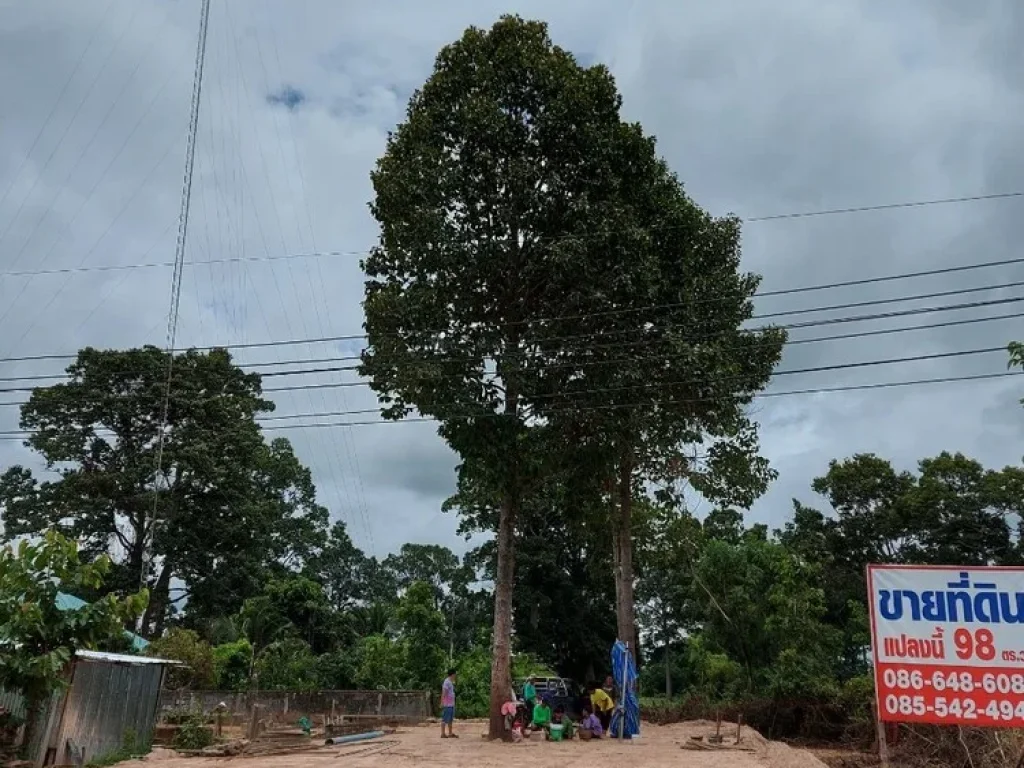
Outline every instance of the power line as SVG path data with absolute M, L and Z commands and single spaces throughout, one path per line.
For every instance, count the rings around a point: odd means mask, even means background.
M 1009 192 L 989 194 L 893 203 L 807 211 L 803 212 L 785 213 L 755 217 L 744 219 L 745 222 L 758 222 L 849 214 L 953 204 L 1024 197 L 1024 191 L 1013 191 Z
M 0 277 L 21 277 L 78 273 L 128 271 L 133 270 L 163 268 L 174 268 L 174 261 L 162 261 L 143 263 L 115 264 L 33 270 L 0 271 Z M 190 263 L 194 267 L 221 264 L 286 261 L 301 259 L 315 259 L 357 255 L 362 252 L 346 251 L 330 251 L 320 252 L 312 251 L 303 253 L 291 253 L 274 256 L 270 255 L 213 259 L 207 259 Z
M 668 360 L 686 357 L 689 353 L 660 354 L 631 357 L 610 358 L 594 360 L 573 360 L 545 363 L 535 366 L 535 370 L 549 370 L 563 368 L 589 368 L 601 365 L 623 365 L 654 360 Z M 296 368 L 260 373 L 261 378 L 307 375 L 358 371 L 361 366 L 357 364 L 316 368 Z M 793 341 L 786 344 L 827 342 L 847 338 L 878 335 L 950 325 L 939 323 L 907 328 L 881 329 L 855 334 L 843 334 Z M 242 368 L 264 366 L 303 364 L 317 362 L 337 362 L 349 360 L 358 360 L 359 356 L 346 356 L 335 358 L 321 358 L 317 360 L 298 360 L 244 364 L 237 364 Z M 0 382 L 42 380 L 46 381 L 57 378 L 67 378 L 66 374 L 0 377 Z M 448 358 L 429 362 L 450 362 L 471 361 L 471 358 Z M 341 384 L 336 386 L 368 386 L 369 382 L 360 381 Z M 1005 347 L 971 351 L 975 353 L 1005 351 Z M 113 375 L 132 375 L 132 370 L 113 371 Z M 997 318 L 972 318 L 962 322 L 976 322 Z M 721 351 L 740 351 L 746 347 L 728 347 Z M 626 346 L 620 343 L 608 345 L 597 345 L 598 348 Z M 1001 318 L 1023 317 L 1024 313 L 1015 313 Z M 483 372 L 484 376 L 498 377 L 495 372 Z M 957 352 L 936 354 L 955 356 L 963 353 Z M 445 378 L 462 374 L 440 374 Z M 780 371 L 772 375 L 785 375 L 787 371 Z M 266 388 L 263 392 L 274 391 L 274 388 Z M 641 346 L 631 342 L 628 346 Z M 0 392 L 13 391 L 0 389 Z
M 114 4 L 114 0 L 110 0 L 104 12 L 100 17 L 92 32 L 88 41 L 72 71 L 68 77 L 37 133 L 30 147 L 24 156 L 16 171 L 11 175 L 11 180 L 4 193 L 0 198 L 0 207 L 2 207 L 20 175 L 54 116 L 70 85 L 81 68 L 99 33 L 104 27 L 110 11 Z
M 169 414 L 183 271 L 190 210 L 196 139 L 198 126 L 210 7 L 210 0 L 202 0 L 199 30 L 195 60 L 194 79 L 185 157 L 185 165 L 179 215 L 174 268 L 172 278 L 167 330 L 167 369 L 155 459 L 154 484 L 161 474 Z M 150 520 L 143 519 L 142 539 L 143 543 L 142 560 L 139 576 L 140 587 L 144 586 L 146 581 L 147 555 L 151 556 L 145 545 L 146 539 L 155 544 L 157 523 L 159 515 L 159 493 L 154 493 L 153 509 Z
M 1003 346 L 932 353 L 919 355 L 840 363 L 797 369 L 786 369 L 772 373 L 771 377 L 812 373 L 829 372 L 848 369 L 956 358 L 981 354 L 1004 353 L 1007 349 Z M 584 390 L 566 390 L 561 393 L 538 395 L 538 397 L 557 397 L 565 395 L 597 394 L 609 392 L 688 385 L 707 383 L 711 384 L 742 379 L 742 375 L 715 379 L 696 379 Z M 312 383 L 263 388 L 262 393 L 286 392 L 359 387 L 371 385 L 366 381 Z M 300 375 L 326 372 L 328 369 L 277 371 L 275 375 Z M 30 387 L 0 388 L 0 393 L 32 392 L 36 388 Z M 19 405 L 24 403 L 0 403 L 0 406 Z M 138 394 L 122 396 L 131 399 L 138 399 Z M 540 366 L 541 370 L 561 364 L 556 363 L 549 366 Z M 493 376 L 497 374 L 484 373 Z
M 875 336 L 985 322 L 989 322 L 1024 317 L 1024 313 L 1011 313 L 1002 315 L 958 320 L 896 328 L 838 334 L 786 341 L 786 346 L 810 343 L 818 343 Z M 778 327 L 785 328 L 799 328 L 832 324 L 836 322 L 852 322 L 917 313 L 922 311 L 935 312 L 944 308 L 925 308 L 896 313 L 886 313 L 882 315 L 858 316 Z M 245 368 L 300 364 L 311 362 L 337 362 L 351 360 L 360 360 L 360 355 L 311 359 L 313 360 L 263 361 L 256 363 L 238 363 L 240 367 Z M 297 369 L 265 373 L 260 376 L 298 375 L 357 370 L 359 366 L 344 366 L 328 369 Z M 68 378 L 66 374 L 1 377 L 0 381 L 45 381 Z M 52 386 L 60 382 L 28 387 L 12 387 L 0 389 L 0 392 L 32 392 L 39 386 Z M 595 346 L 590 348 L 614 348 L 638 346 L 639 342 L 620 342 Z M 0 402 L 0 407 L 10 407 L 22 405 L 25 401 Z M 457 362 L 464 358 L 438 358 L 432 362 Z M 366 384 L 366 382 L 350 382 L 340 386 L 357 386 Z M 614 361 L 595 361 L 589 364 L 582 361 L 581 365 L 592 365 L 597 362 L 605 363 Z M 306 340 L 296 340 L 288 343 L 295 344 L 308 342 Z M 132 371 L 120 371 L 119 374 L 130 374 Z M 948 308 L 957 309 L 962 307 L 955 305 Z M 57 356 L 61 359 L 72 356 Z M 271 388 L 262 391 L 275 391 Z
M 1024 375 L 1021 371 L 1006 371 L 995 373 L 945 377 L 816 388 L 760 393 L 752 396 L 757 399 L 857 391 L 864 391 L 934 384 L 989 380 Z M 536 412 L 536 416 L 565 412 L 585 412 L 622 409 L 647 408 L 663 405 L 678 405 L 717 402 L 730 398 L 717 397 L 713 398 L 693 398 L 588 406 L 541 409 Z M 363 409 L 328 413 L 297 414 L 293 416 L 283 416 L 277 418 L 318 418 L 379 412 L 378 410 Z M 365 424 L 384 423 L 402 423 L 406 421 L 438 421 L 432 417 L 414 417 L 410 419 L 366 421 Z M 263 426 L 265 432 L 293 428 L 297 425 Z M 342 425 L 331 422 L 303 424 L 302 427 L 325 427 Z M 481 413 L 467 418 L 489 417 L 502 418 L 505 414 L 495 413 Z M 271 421 L 274 417 L 267 417 L 260 421 Z
M 786 213 L 752 217 L 742 220 L 746 223 L 754 223 L 781 220 L 899 209 L 1024 197 L 1024 191 L 1011 192 L 853 207 Z M 907 273 L 900 275 L 845 281 L 819 286 L 763 292 L 757 295 L 770 296 L 832 288 L 845 287 L 931 275 L 938 275 L 989 267 L 1023 263 L 1024 259 L 1009 259 L 1000 261 Z M 0 272 L 0 278 L 7 277 L 149 269 L 174 267 L 174 261 L 102 265 L 47 269 L 6 271 Z M 371 254 L 373 250 L 338 250 L 318 251 L 314 248 L 312 252 L 205 260 L 199 264 L 222 264 L 363 256 Z M 550 238 L 547 242 L 584 239 L 582 235 L 567 235 L 560 237 Z
M 896 318 L 922 314 L 988 307 L 1024 301 L 1024 296 L 910 309 L 776 325 L 772 327 L 790 330 L 828 325 Z M 368 335 L 360 333 L 259 342 L 215 345 L 192 348 L 201 351 L 220 349 L 233 350 L 284 347 L 304 344 L 331 343 L 365 340 Z M 77 354 L 63 353 L 0 357 L 0 363 L 35 362 L 77 359 Z M 827 312 L 851 306 L 841 304 L 802 309 L 784 313 L 754 314 L 750 319 L 760 319 L 786 314 L 802 314 L 808 312 Z M 605 337 L 635 332 L 633 329 L 583 334 L 574 336 L 548 337 L 539 340 L 551 341 L 562 340 L 575 340 L 598 336 Z M 881 300 L 872 303 L 892 303 L 917 300 L 931 296 L 949 295 L 953 292 L 941 292 L 936 294 L 920 294 Z M 983 290 L 997 290 L 1013 284 L 1004 284 L 964 289 L 954 293 L 968 293 Z M 764 331 L 764 325 L 740 330 L 747 332 Z
M 951 383 L 992 380 L 1024 375 L 1024 372 L 1011 371 L 993 373 L 942 377 L 826 387 L 810 388 L 773 392 L 757 393 L 751 397 L 756 399 L 888 389 Z M 584 412 L 606 410 L 708 402 L 719 402 L 728 397 L 684 399 L 593 406 L 565 407 L 538 410 L 538 415 L 565 412 Z M 382 419 L 358 421 L 302 423 L 260 427 L 265 431 L 276 431 L 288 429 L 301 429 L 426 422 L 437 422 L 435 418 L 422 416 L 392 420 Z M 256 420 L 262 422 L 292 418 L 317 418 L 378 412 L 376 408 L 323 413 L 309 413 L 280 416 L 261 417 Z M 32 435 L 24 431 L 0 431 L 0 439 L 24 439 Z M 505 418 L 504 413 L 484 412 L 460 418 Z

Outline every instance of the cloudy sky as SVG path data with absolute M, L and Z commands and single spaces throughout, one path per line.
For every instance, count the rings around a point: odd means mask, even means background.
M 696 200 L 711 211 L 755 218 L 785 213 L 1024 191 L 1024 5 L 1016 0 L 865 2 L 842 1 L 638 0 L 383 2 L 215 0 L 211 15 L 179 333 L 180 345 L 239 344 L 355 334 L 362 328 L 360 254 L 374 243 L 368 174 L 412 92 L 429 74 L 436 51 L 470 24 L 488 25 L 505 11 L 548 20 L 554 39 L 586 62 L 604 61 L 618 78 L 626 116 L 642 122 Z M 0 378 L 59 373 L 66 360 L 10 361 L 10 357 L 70 353 L 82 346 L 164 345 L 171 272 L 167 267 L 103 270 L 98 267 L 166 263 L 173 259 L 200 0 L 0 0 L 0 322 Z M 758 405 L 764 448 L 781 477 L 750 513 L 751 520 L 782 524 L 794 496 L 813 501 L 808 482 L 833 458 L 873 450 L 905 468 L 944 449 L 965 452 L 994 467 L 1022 460 L 1021 380 L 1005 379 L 765 399 Z M 863 213 L 748 222 L 744 236 L 745 266 L 764 275 L 765 291 L 1020 257 L 1024 233 L 1024 197 Z M 321 497 L 367 551 L 383 555 L 408 540 L 462 546 L 440 504 L 453 488 L 455 458 L 426 423 L 283 430 L 314 471 Z M 1024 335 L 1020 317 L 791 347 L 779 370 L 1000 346 Z M 1024 281 L 1024 266 L 1018 265 L 764 299 L 757 306 L 764 313 Z M 775 391 L 1002 372 L 1006 355 L 995 353 L 777 377 Z M 1018 314 L 1020 303 L 793 331 L 793 339 Z M 366 386 L 275 393 L 281 415 L 374 408 Z M 239 350 L 242 362 L 306 361 L 352 354 L 359 344 L 334 342 Z M 869 308 L 780 317 L 778 323 L 1023 296 L 1021 287 Z M 267 378 L 267 387 L 357 381 L 338 373 Z M 33 461 L 17 441 L 0 440 L 0 467 Z M 0 406 L 0 431 L 17 429 L 17 407 Z M 278 258 L 315 252 L 332 254 L 313 258 Z

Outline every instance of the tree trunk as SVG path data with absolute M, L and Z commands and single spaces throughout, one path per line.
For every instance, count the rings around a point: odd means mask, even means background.
M 490 697 L 489 739 L 511 739 L 511 734 L 505 730 L 505 719 L 501 712 L 502 705 L 509 700 L 509 693 L 512 688 L 511 659 L 512 605 L 515 563 L 515 531 L 519 508 L 520 479 L 518 475 L 519 469 L 514 454 L 501 503 L 496 539 L 497 553 L 493 631 Z M 513 383 L 506 380 L 504 416 L 518 419 L 518 394 Z
M 131 547 L 127 554 L 128 558 L 129 572 L 135 580 L 135 588 L 138 589 L 145 585 L 146 581 L 145 544 L 145 515 L 135 514 L 131 523 L 134 538 L 131 543 Z
M 633 463 L 631 454 L 627 451 L 621 462 L 618 481 L 618 508 L 612 528 L 616 587 L 616 612 L 618 639 L 629 643 L 630 651 L 636 661 L 637 641 L 635 609 L 632 528 L 632 485 Z
M 155 584 L 145 611 L 141 628 L 144 635 L 152 638 L 159 637 L 163 630 L 169 596 L 171 573 L 171 566 L 165 561 Z
M 666 698 L 671 700 L 672 694 L 671 661 L 670 644 L 666 642 L 663 655 L 665 668 L 665 684 Z
M 511 682 L 511 653 L 512 597 L 514 578 L 514 536 L 517 501 L 509 494 L 502 500 L 497 535 L 497 566 L 493 631 L 490 703 L 489 738 L 508 738 L 505 728 L 504 717 L 501 713 L 501 707 L 508 699 Z

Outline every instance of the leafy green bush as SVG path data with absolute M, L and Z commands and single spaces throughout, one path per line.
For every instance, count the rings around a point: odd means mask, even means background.
M 169 725 L 180 725 L 190 720 L 198 717 L 202 717 L 202 711 L 187 707 L 178 707 L 167 710 L 162 716 L 162 721 Z
M 214 743 L 214 731 L 205 724 L 205 718 L 198 716 L 190 718 L 182 723 L 174 737 L 172 745 L 176 750 L 195 750 L 202 749 Z
M 247 639 L 243 638 L 237 641 L 216 646 L 212 650 L 216 682 L 218 689 L 227 690 L 246 690 L 249 684 L 250 668 L 253 652 L 252 646 Z

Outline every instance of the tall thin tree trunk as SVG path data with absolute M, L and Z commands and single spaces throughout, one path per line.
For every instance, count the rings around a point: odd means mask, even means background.
M 513 595 L 515 560 L 515 530 L 519 509 L 519 484 L 518 469 L 513 456 L 512 469 L 501 502 L 496 540 L 497 554 L 492 651 L 490 698 L 489 739 L 507 739 L 512 736 L 505 731 L 505 719 L 501 712 L 502 705 L 508 701 L 512 684 L 511 664 L 512 600 Z M 518 418 L 518 395 L 513 385 L 507 381 L 504 416 Z
M 514 533 L 517 508 L 516 500 L 509 496 L 502 500 L 497 537 L 497 572 L 496 576 L 491 675 L 489 737 L 506 739 L 508 735 L 505 730 L 504 717 L 501 713 L 501 707 L 508 699 L 511 683 L 511 654 L 512 598 L 514 578 Z
M 613 527 L 613 544 L 615 559 L 616 604 L 617 631 L 620 640 L 628 642 L 632 655 L 637 658 L 637 641 L 635 607 L 632 529 L 632 485 L 633 463 L 631 452 L 626 450 L 620 463 L 618 483 L 618 508 Z
M 169 596 L 171 573 L 171 566 L 165 561 L 152 591 L 141 625 L 142 634 L 152 637 L 158 637 L 162 634 Z
M 671 699 L 672 695 L 671 662 L 670 644 L 666 642 L 664 649 L 665 681 L 666 698 Z

